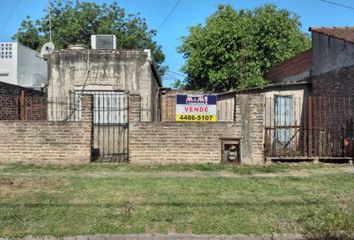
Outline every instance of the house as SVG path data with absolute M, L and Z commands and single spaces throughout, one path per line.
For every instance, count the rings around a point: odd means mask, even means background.
M 297 157 L 327 159 L 353 157 L 353 148 L 354 80 L 354 27 L 325 27 L 317 28 L 311 27 L 312 39 L 312 48 L 272 68 L 267 76 L 271 84 L 263 89 L 265 100 L 265 155 L 272 158 Z M 278 84 L 282 88 L 275 92 L 268 90 Z M 295 86 L 298 86 L 297 91 L 293 91 Z
M 17 42 L 0 42 L 0 82 L 2 82 L 20 86 L 39 90 L 44 87 L 47 82 L 47 64 L 45 60 L 41 58 L 37 52 Z
M 48 114 L 48 118 L 54 120 L 64 119 L 70 113 L 70 109 L 64 110 L 56 110 L 60 108 L 59 103 L 63 103 L 75 101 L 75 94 L 81 94 L 81 92 L 90 92 L 97 96 L 95 99 L 97 105 L 99 100 L 101 104 L 105 103 L 112 105 L 118 95 L 124 95 L 125 93 L 141 95 L 143 108 L 142 117 L 143 121 L 154 121 L 156 114 L 156 105 L 155 105 L 158 89 L 161 85 L 161 80 L 151 56 L 150 50 L 126 50 L 104 49 L 93 49 L 75 48 L 53 51 L 48 59 L 49 79 L 47 91 L 48 91 L 48 103 L 56 102 L 58 104 L 50 104 Z
M 81 120 L 81 94 L 92 94 L 94 99 L 94 155 L 101 158 L 106 158 L 110 161 L 126 161 L 128 157 L 128 148 L 129 96 L 136 94 L 141 97 L 141 104 L 138 117 L 143 121 L 150 122 L 155 120 L 158 114 L 156 102 L 158 90 L 161 86 L 161 80 L 151 56 L 150 50 L 128 50 L 106 49 L 88 49 L 78 46 L 73 46 L 66 49 L 54 51 L 47 57 L 49 73 L 49 79 L 47 91 L 48 99 L 48 120 L 56 121 L 69 120 Z
M 48 95 L 48 119 L 53 120 L 80 120 L 82 108 L 81 95 L 88 93 L 93 95 L 93 158 L 98 157 L 112 161 L 129 161 L 139 163 L 196 162 L 210 162 L 228 161 L 249 164 L 260 164 L 268 161 L 308 161 L 353 160 L 353 117 L 354 103 L 352 94 L 353 90 L 353 43 L 350 38 L 354 28 L 311 28 L 313 40 L 312 48 L 272 68 L 267 75 L 270 84 L 264 87 L 219 94 L 213 98 L 213 109 L 217 108 L 217 121 L 203 122 L 189 122 L 177 121 L 178 93 L 162 87 L 159 77 L 149 51 L 143 50 L 89 49 L 77 47 L 52 52 L 48 59 L 49 72 Z M 196 94 L 203 99 L 207 93 L 184 92 L 180 95 Z

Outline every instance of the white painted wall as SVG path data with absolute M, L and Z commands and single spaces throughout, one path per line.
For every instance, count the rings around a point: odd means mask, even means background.
M 39 57 L 37 52 L 16 42 L 0 42 L 0 81 L 8 83 L 25 87 L 34 88 L 39 88 L 43 86 L 47 81 L 47 63 L 43 59 Z
M 25 87 L 32 87 L 39 88 L 44 86 L 47 82 L 47 63 L 39 56 L 37 52 L 31 49 L 20 44 L 18 44 L 18 57 L 17 61 L 18 65 L 17 72 L 17 81 L 18 85 Z
M 3 82 L 11 84 L 17 85 L 17 43 L 11 42 L 0 42 L 0 81 Z

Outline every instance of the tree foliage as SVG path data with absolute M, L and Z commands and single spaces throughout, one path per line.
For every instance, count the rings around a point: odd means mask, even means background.
M 140 49 L 144 48 L 151 49 L 155 61 L 161 74 L 166 70 L 166 66 L 161 66 L 165 58 L 160 46 L 152 39 L 156 34 L 156 30 L 149 30 L 145 19 L 140 17 L 140 14 L 126 14 L 124 9 L 119 7 L 116 1 L 109 5 L 105 4 L 99 5 L 93 2 L 83 2 L 76 0 L 75 2 L 63 0 L 54 0 L 51 6 L 52 32 L 52 39 L 56 47 L 60 49 L 72 44 L 84 44 L 89 46 L 90 42 L 90 36 L 93 34 L 115 34 L 117 38 L 117 47 L 127 49 Z M 42 45 L 49 40 L 49 23 L 48 10 L 43 10 L 47 13 L 43 18 L 33 21 L 29 16 L 24 20 L 14 38 L 26 46 L 38 51 Z
M 212 15 L 208 17 L 204 26 L 200 24 L 189 28 L 189 35 L 182 38 L 182 44 L 178 49 L 179 53 L 183 53 L 186 63 L 181 70 L 188 76 L 182 84 L 187 88 L 192 89 L 202 89 L 212 91 L 226 91 L 232 89 L 240 89 L 263 86 L 266 82 L 264 78 L 265 73 L 274 65 L 289 58 L 310 47 L 310 37 L 301 31 L 301 24 L 298 16 L 284 9 L 278 9 L 274 4 L 269 4 L 250 10 L 244 10 L 236 11 L 229 5 L 219 5 L 218 10 Z

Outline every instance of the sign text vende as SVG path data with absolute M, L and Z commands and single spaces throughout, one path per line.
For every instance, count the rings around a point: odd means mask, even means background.
M 216 111 L 217 95 L 198 95 L 176 94 L 176 121 L 184 121 L 207 122 L 216 122 Z

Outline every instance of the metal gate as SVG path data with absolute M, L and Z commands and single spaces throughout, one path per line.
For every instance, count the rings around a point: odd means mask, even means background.
M 129 102 L 128 94 L 117 91 L 83 91 L 75 91 L 75 103 L 82 94 L 89 94 L 93 95 L 93 154 L 92 152 L 93 161 L 108 162 L 128 162 L 128 130 L 129 120 L 128 116 Z
M 351 96 L 345 97 L 339 96 L 333 97 L 325 96 L 301 98 L 296 98 L 289 96 L 276 96 L 272 98 L 265 99 L 265 138 L 264 142 L 265 148 L 265 157 L 284 159 L 288 158 L 297 159 L 295 158 L 344 159 L 351 159 L 354 155 L 354 129 L 353 125 L 354 109 L 354 98 Z

